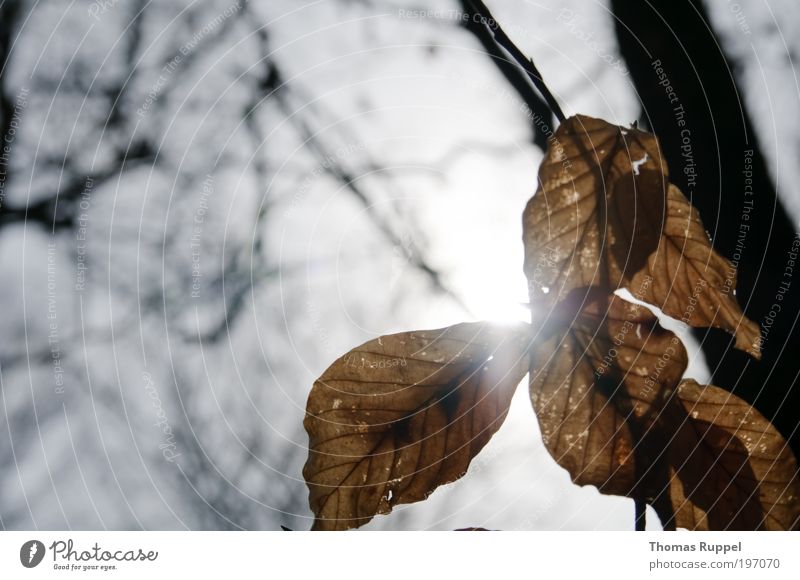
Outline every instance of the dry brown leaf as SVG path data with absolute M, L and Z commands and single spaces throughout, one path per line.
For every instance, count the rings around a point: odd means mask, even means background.
M 680 381 L 687 364 L 686 352 L 677 336 L 659 326 L 656 318 L 647 308 L 626 302 L 617 296 L 604 297 L 599 290 L 587 293 L 582 308 L 576 308 L 575 292 L 558 307 L 578 314 L 571 318 L 567 313 L 551 325 L 544 340 L 535 344 L 531 353 L 530 389 L 545 444 L 556 461 L 569 472 L 576 484 L 597 486 L 602 493 L 626 496 L 652 504 L 666 528 L 683 527 L 691 529 L 794 529 L 800 516 L 800 491 L 796 462 L 784 439 L 763 416 L 741 399 L 714 386 L 704 387 L 691 380 Z
M 672 512 L 663 513 L 656 508 L 665 525 L 698 530 L 757 530 L 797 530 L 800 516 L 800 488 L 796 461 L 787 443 L 770 422 L 745 401 L 717 387 L 701 385 L 692 380 L 684 380 L 678 388 L 676 400 L 680 405 L 664 415 L 666 429 L 671 429 L 675 436 L 669 446 L 670 479 L 663 488 L 668 490 Z
M 586 304 L 572 322 L 566 321 L 562 332 L 555 331 L 532 349 L 530 383 L 531 396 L 546 446 L 556 461 L 568 471 L 577 485 L 596 485 L 603 493 L 635 497 L 644 497 L 634 455 L 642 427 L 650 425 L 679 382 L 687 363 L 687 355 L 679 339 L 672 333 L 660 327 L 655 316 L 644 307 L 627 302 L 616 296 L 603 296 L 600 291 L 587 294 Z M 646 454 L 638 460 L 647 461 Z
M 612 291 L 624 286 L 637 297 L 661 309 L 668 315 L 694 326 L 713 326 L 727 330 L 736 336 L 736 346 L 756 357 L 760 355 L 758 326 L 744 316 L 735 299 L 735 271 L 732 265 L 713 250 L 698 213 L 675 186 L 668 183 L 668 171 L 655 135 L 635 129 L 616 126 L 599 119 L 579 115 L 567 119 L 554 134 L 539 173 L 540 186 L 523 212 L 524 269 L 529 282 L 531 302 L 547 305 L 555 304 L 577 288 L 596 286 Z
M 309 436 L 309 455 L 303 473 L 310 490 L 310 505 L 316 516 L 313 530 L 339 530 L 361 526 L 380 513 L 387 513 L 397 504 L 423 500 L 439 486 L 462 477 L 474 457 L 503 423 L 514 391 L 528 370 L 529 325 L 522 324 L 511 327 L 480 323 L 467 323 L 437 330 L 400 333 L 369 341 L 334 362 L 312 386 L 304 424 Z
M 563 122 L 550 140 L 548 149 L 539 171 L 539 187 L 525 208 L 523 215 L 524 269 L 531 287 L 531 298 L 556 303 L 573 289 L 594 286 L 615 290 L 644 266 L 648 257 L 657 248 L 663 225 L 665 206 L 663 193 L 668 182 L 667 168 L 654 135 L 635 129 L 625 129 L 591 117 L 576 115 Z
M 636 273 L 627 287 L 632 291 L 638 291 L 640 299 L 654 305 L 670 316 L 694 327 L 717 327 L 728 331 L 735 335 L 736 348 L 747 352 L 756 358 L 760 358 L 760 330 L 757 324 L 745 317 L 733 295 L 736 285 L 736 274 L 733 265 L 715 252 L 711 246 L 698 212 L 675 185 L 669 184 L 667 206 L 667 216 L 659 248 L 648 257 L 647 267 Z

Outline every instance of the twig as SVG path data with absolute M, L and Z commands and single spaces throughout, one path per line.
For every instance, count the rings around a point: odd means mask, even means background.
M 532 60 L 526 56 L 513 42 L 503 30 L 488 8 L 482 0 L 467 0 L 481 19 L 482 24 L 490 30 L 498 44 L 507 51 L 524 70 L 544 99 L 553 113 L 561 122 L 565 121 L 565 116 L 558 103 L 546 85 L 540 72 Z
M 553 114 L 548 105 L 531 82 L 526 74 L 497 42 L 492 31 L 481 23 L 480 15 L 476 13 L 470 0 L 461 0 L 461 6 L 466 16 L 462 21 L 463 27 L 473 35 L 481 44 L 496 67 L 530 109 L 533 141 L 540 149 L 545 150 L 548 145 L 547 140 L 553 120 Z
M 647 505 L 645 501 L 637 499 L 635 502 L 635 531 L 645 531 L 646 525 L 646 507 Z

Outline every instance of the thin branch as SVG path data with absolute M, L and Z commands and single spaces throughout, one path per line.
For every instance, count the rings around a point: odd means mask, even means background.
M 645 531 L 646 527 L 646 502 L 637 499 L 635 502 L 635 531 Z
M 474 18 L 477 15 L 470 0 L 461 0 L 461 6 L 468 18 L 462 20 L 463 27 L 476 37 L 496 67 L 530 110 L 532 125 L 533 143 L 544 151 L 547 147 L 548 132 L 541 127 L 542 123 L 551 128 L 553 115 L 548 105 L 539 95 L 537 91 L 528 79 L 526 73 L 509 58 L 506 53 L 495 40 L 494 33 Z
M 36 196 L 39 200 L 27 205 L 17 207 L 9 205 L 0 205 L 0 229 L 12 224 L 20 223 L 29 224 L 35 223 L 53 232 L 74 227 L 78 214 L 77 209 L 82 194 L 90 182 L 93 191 L 122 173 L 156 162 L 156 151 L 148 141 L 135 141 L 126 149 L 117 150 L 115 161 L 105 167 L 87 175 L 72 175 L 67 183 L 57 191 L 55 196 Z M 68 166 L 68 160 L 63 162 L 65 171 Z
M 544 98 L 553 114 L 562 122 L 566 119 L 560 106 L 546 85 L 540 72 L 532 60 L 526 56 L 513 42 L 503 30 L 488 8 L 482 0 L 467 0 L 472 6 L 475 11 L 481 18 L 481 23 L 490 30 L 498 45 L 505 49 L 525 71 L 537 89 Z

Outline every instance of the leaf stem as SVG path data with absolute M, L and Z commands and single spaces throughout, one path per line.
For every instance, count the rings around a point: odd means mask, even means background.
M 496 42 L 509 53 L 512 57 L 525 71 L 537 89 L 541 93 L 550 109 L 560 122 L 565 121 L 565 116 L 557 101 L 545 83 L 541 74 L 532 59 L 528 58 L 512 41 L 501 27 L 488 8 L 482 0 L 467 0 L 481 19 L 481 23 L 491 31 Z
M 635 531 L 645 531 L 646 525 L 646 502 L 642 500 L 636 499 L 635 502 Z

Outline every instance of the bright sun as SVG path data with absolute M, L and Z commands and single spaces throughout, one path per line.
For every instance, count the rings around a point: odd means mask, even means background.
M 531 317 L 528 304 L 527 288 L 522 270 L 521 252 L 507 252 L 498 254 L 495 248 L 487 248 L 487 255 L 478 257 L 471 265 L 461 270 L 462 274 L 459 278 L 458 283 L 461 294 L 474 317 L 478 320 L 486 320 L 495 322 L 508 323 L 523 321 L 529 322 Z
M 436 221 L 436 246 L 441 253 L 441 259 L 452 264 L 448 273 L 454 289 L 467 306 L 474 319 L 507 322 L 530 321 L 526 280 L 523 271 L 523 254 L 521 212 L 532 192 L 527 181 L 529 156 L 521 152 L 503 160 L 498 168 L 498 160 L 476 153 L 465 157 L 463 163 L 453 168 L 448 176 L 449 194 L 438 197 L 428 207 Z

